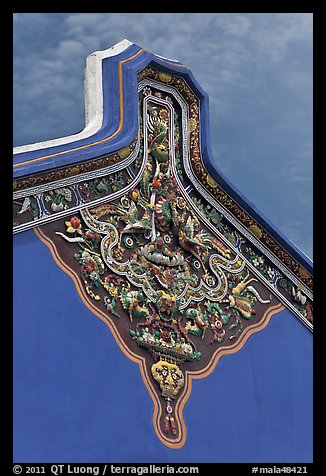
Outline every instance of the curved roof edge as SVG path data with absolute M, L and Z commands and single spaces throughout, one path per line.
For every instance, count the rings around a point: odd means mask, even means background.
M 204 164 L 212 178 L 248 213 L 295 259 L 311 274 L 313 273 L 313 263 L 303 252 L 280 231 L 227 179 L 214 162 L 211 147 L 209 124 L 209 103 L 208 96 L 199 85 L 191 71 L 177 60 L 169 59 L 146 51 L 126 38 L 112 47 L 102 51 L 97 51 L 88 56 L 86 60 L 84 89 L 85 101 L 85 127 L 81 132 L 61 138 L 15 147 L 13 162 L 13 179 L 18 179 L 31 175 L 74 164 L 118 150 L 128 145 L 135 139 L 138 129 L 137 73 L 150 63 L 162 71 L 183 77 L 200 100 L 201 128 L 201 153 Z

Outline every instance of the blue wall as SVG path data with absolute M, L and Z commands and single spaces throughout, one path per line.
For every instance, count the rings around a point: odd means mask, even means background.
M 122 353 L 106 325 L 88 310 L 79 297 L 72 281 L 54 262 L 47 247 L 39 240 L 32 230 L 14 236 L 14 462 L 188 462 L 312 462 L 312 334 L 288 311 L 283 311 L 272 318 L 267 328 L 251 337 L 237 354 L 223 356 L 212 374 L 207 378 L 193 381 L 193 390 L 184 410 L 184 416 L 187 429 L 187 441 L 182 449 L 171 449 L 163 445 L 156 436 L 152 423 L 153 403 L 142 381 L 138 367 Z

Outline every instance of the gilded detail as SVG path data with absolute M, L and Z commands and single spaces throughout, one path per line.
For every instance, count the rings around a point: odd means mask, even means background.
M 262 232 L 260 228 L 256 225 L 250 225 L 248 229 L 256 238 L 260 239 L 262 236 Z

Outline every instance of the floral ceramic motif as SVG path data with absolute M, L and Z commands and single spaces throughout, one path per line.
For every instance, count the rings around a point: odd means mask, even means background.
M 146 163 L 142 177 L 136 187 L 101 205 L 82 209 L 79 213 L 62 222 L 62 227 L 55 231 L 60 249 L 71 248 L 72 256 L 79 266 L 79 275 L 89 299 L 95 302 L 113 321 L 127 345 L 145 355 L 147 372 L 159 397 L 162 410 L 158 425 L 168 441 L 179 440 L 181 431 L 177 402 L 187 385 L 186 368 L 199 370 L 209 362 L 217 348 L 229 345 L 238 340 L 246 327 L 258 322 L 264 311 L 277 302 L 250 271 L 242 257 L 217 236 L 208 230 L 194 211 L 191 200 L 184 194 L 175 175 L 173 145 L 177 150 L 177 144 L 172 139 L 174 121 L 172 109 L 163 101 L 147 92 L 146 124 L 147 130 L 145 147 Z M 214 210 L 206 207 L 209 217 L 220 224 L 220 218 Z

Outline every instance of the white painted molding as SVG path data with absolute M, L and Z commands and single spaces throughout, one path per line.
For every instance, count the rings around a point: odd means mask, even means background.
M 104 58 L 115 56 L 119 54 L 133 44 L 133 43 L 125 39 L 115 45 L 105 50 L 93 52 L 86 59 L 84 87 L 85 109 L 85 128 L 76 134 L 71 135 L 55 139 L 14 147 L 13 151 L 14 155 L 26 152 L 48 148 L 71 143 L 75 141 L 87 138 L 95 134 L 101 128 L 103 119 L 103 105 L 102 82 L 102 62 Z
M 155 56 L 166 61 L 177 63 L 181 64 L 180 63 L 180 61 L 173 59 L 167 58 L 163 56 L 156 54 L 155 55 Z

